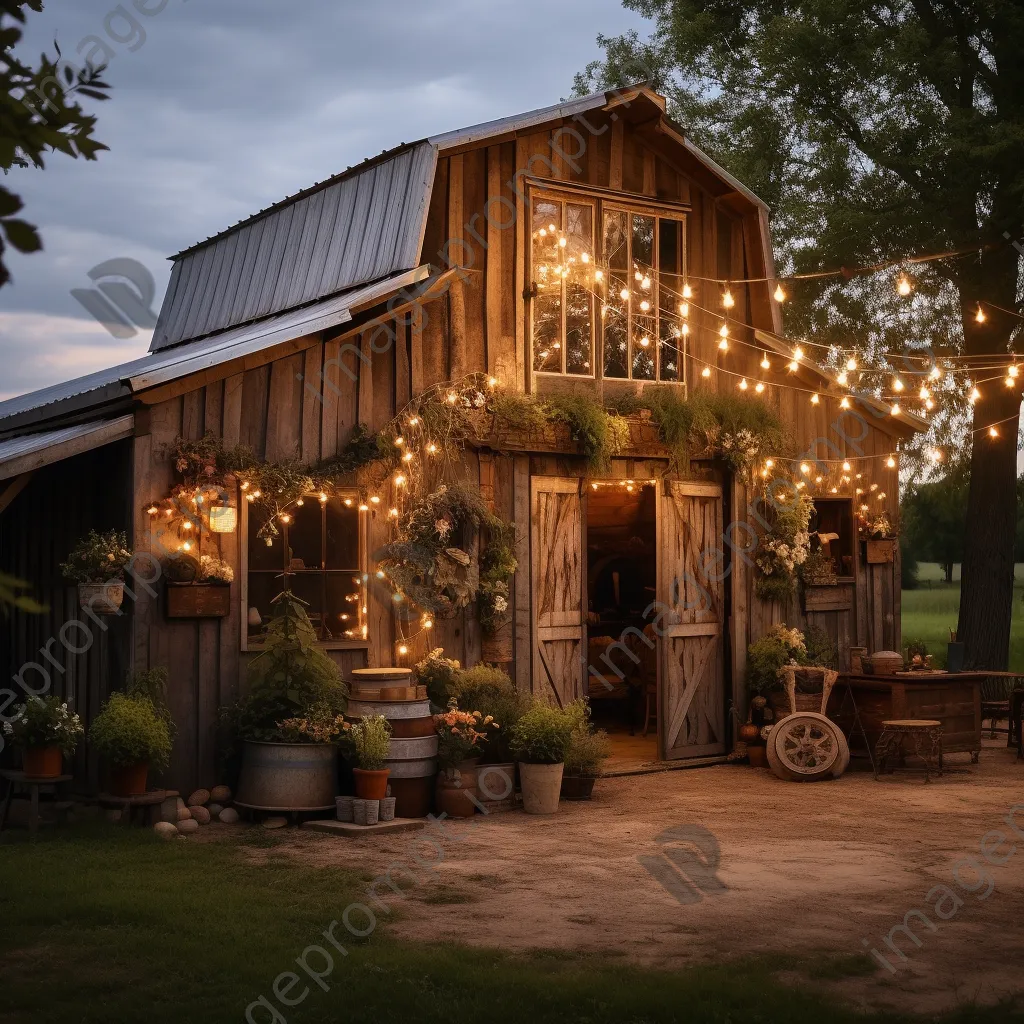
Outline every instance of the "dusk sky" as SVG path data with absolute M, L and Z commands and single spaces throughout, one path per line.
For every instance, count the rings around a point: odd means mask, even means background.
M 316 0 L 145 0 L 119 6 L 108 0 L 51 0 L 42 15 L 31 14 L 22 53 L 33 61 L 57 39 L 67 58 L 88 54 L 98 36 L 113 53 L 106 78 L 114 88 L 107 103 L 84 102 L 98 117 L 97 138 L 111 148 L 93 163 L 51 155 L 45 171 L 14 171 L 6 181 L 26 202 L 25 217 L 41 229 L 45 251 L 27 258 L 8 253 L 13 282 L 0 291 L 0 400 L 145 354 L 150 332 L 115 340 L 70 294 L 71 289 L 89 287 L 88 269 L 114 257 L 140 260 L 156 278 L 158 310 L 169 275 L 168 256 L 353 163 L 400 143 L 556 102 L 571 93 L 573 74 L 600 54 L 595 37 L 645 25 L 615 0 L 563 0 L 557 6 L 537 0 L 453 0 L 432 4 L 390 0 L 386 5 Z

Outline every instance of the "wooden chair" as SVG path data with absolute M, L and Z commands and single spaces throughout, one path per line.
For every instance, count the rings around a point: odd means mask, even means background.
M 1019 688 L 1020 677 L 1007 673 L 990 677 L 983 682 L 981 690 L 981 712 L 983 722 L 986 717 L 990 719 L 990 738 L 994 740 L 997 730 L 997 722 L 1005 718 L 1008 722 L 1008 731 L 1012 732 L 1011 711 L 1011 693 Z

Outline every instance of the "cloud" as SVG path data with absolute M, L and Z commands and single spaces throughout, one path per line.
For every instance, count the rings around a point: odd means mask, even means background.
M 25 198 L 27 218 L 40 226 L 45 252 L 10 260 L 15 283 L 0 290 L 0 311 L 34 315 L 31 347 L 8 325 L 0 338 L 0 363 L 19 367 L 0 376 L 0 391 L 6 392 L 71 375 L 67 351 L 82 353 L 82 332 L 95 333 L 69 289 L 88 286 L 87 270 L 104 260 L 131 255 L 151 269 L 161 297 L 169 274 L 166 257 L 295 192 L 399 143 L 553 103 L 570 94 L 573 74 L 597 55 L 596 34 L 620 32 L 642 21 L 614 0 L 490 0 L 448 0 L 442 5 L 403 0 L 372 4 L 323 0 L 166 0 L 136 0 L 155 15 L 136 18 L 145 40 L 122 19 L 107 20 L 118 5 L 109 0 L 78 0 L 73 4 L 48 4 L 41 16 L 30 13 L 23 53 L 30 60 L 57 41 L 72 60 L 95 44 L 86 37 L 103 36 L 113 55 L 105 76 L 114 86 L 110 101 L 88 105 L 98 116 L 97 137 L 111 148 L 94 163 L 49 156 L 45 171 L 14 170 L 5 183 Z M 77 358 L 74 373 L 99 368 L 118 343 L 95 334 L 95 366 Z

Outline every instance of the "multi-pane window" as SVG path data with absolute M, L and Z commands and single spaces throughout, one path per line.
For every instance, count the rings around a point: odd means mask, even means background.
M 532 275 L 536 286 L 532 310 L 534 372 L 593 376 L 650 381 L 680 382 L 684 380 L 682 357 L 686 330 L 680 302 L 685 281 L 683 220 L 677 216 L 642 213 L 608 203 L 577 202 L 544 195 L 532 198 Z M 599 221 L 599 246 L 594 246 L 594 220 Z
M 258 640 L 271 609 L 271 600 L 287 586 L 308 605 L 307 612 L 322 642 L 366 640 L 366 576 L 363 563 L 358 502 L 352 497 L 332 496 L 323 501 L 316 495 L 310 495 L 275 518 L 276 534 L 261 532 L 267 516 L 254 505 L 247 516 L 247 584 L 246 607 L 247 634 L 251 643 Z
M 533 240 L 533 270 L 536 283 L 533 323 L 533 363 L 535 371 L 593 376 L 594 328 L 594 207 L 588 203 L 577 203 L 539 197 L 533 204 L 532 220 Z

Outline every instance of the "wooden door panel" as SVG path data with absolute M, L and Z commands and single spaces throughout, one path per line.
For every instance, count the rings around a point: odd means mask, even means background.
M 724 631 L 724 589 L 722 583 L 722 491 L 718 485 L 669 481 L 659 503 L 659 563 L 658 598 L 664 612 L 660 648 L 661 742 L 664 757 L 674 759 L 723 753 L 726 748 L 725 695 L 722 646 Z
M 583 503 L 580 480 L 575 478 L 535 477 L 531 479 L 531 555 L 533 614 L 533 692 L 563 706 L 583 694 L 583 675 L 585 619 L 583 597 L 584 586 Z

